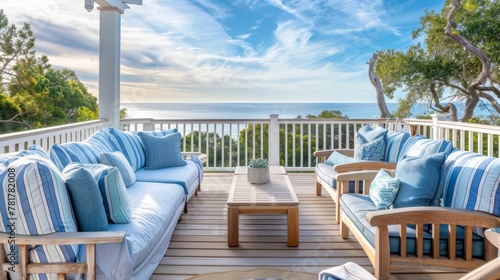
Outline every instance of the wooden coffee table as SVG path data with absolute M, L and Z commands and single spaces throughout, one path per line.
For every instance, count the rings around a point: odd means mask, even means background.
M 293 247 L 299 246 L 299 213 L 298 209 L 299 201 L 293 189 L 289 179 L 283 167 L 277 166 L 270 166 L 270 181 L 266 184 L 254 184 L 247 182 L 247 169 L 244 167 L 237 167 L 234 174 L 227 203 L 228 207 L 228 247 L 239 247 L 239 214 L 257 214 L 261 215 L 266 214 L 287 214 L 287 226 L 288 246 Z

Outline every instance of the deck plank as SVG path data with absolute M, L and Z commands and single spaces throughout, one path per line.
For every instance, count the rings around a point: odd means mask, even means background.
M 196 197 L 192 197 L 189 203 L 189 212 L 182 215 L 182 220 L 177 226 L 168 249 L 151 279 L 158 280 L 171 280 L 184 279 L 200 274 L 233 270 L 248 270 L 263 267 L 317 273 L 324 269 L 351 261 L 357 263 L 373 274 L 373 268 L 358 242 L 351 236 L 345 240 L 339 236 L 339 226 L 334 223 L 334 203 L 325 191 L 320 197 L 315 195 L 315 178 L 313 173 L 293 173 L 288 175 L 299 199 L 300 247 L 290 247 L 286 246 L 286 215 L 240 215 L 240 246 L 236 248 L 227 248 L 227 202 L 232 175 L 223 173 L 209 173 L 205 175 L 201 193 Z M 392 273 L 391 279 L 458 279 L 462 274 L 423 269 L 417 271 L 403 270 Z

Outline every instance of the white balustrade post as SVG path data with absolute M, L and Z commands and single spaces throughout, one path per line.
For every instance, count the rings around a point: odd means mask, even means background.
M 268 130 L 268 135 L 269 135 L 268 139 L 269 143 L 268 147 L 269 151 L 268 150 L 269 160 L 269 164 L 273 166 L 279 166 L 280 164 L 279 153 L 280 143 L 279 145 L 280 138 L 279 140 L 280 133 L 279 129 L 278 114 L 270 114 L 270 122 Z
M 432 139 L 435 140 L 439 140 L 442 138 L 441 131 L 441 130 L 439 126 L 438 121 L 445 121 L 446 119 L 446 115 L 444 114 L 431 114 L 431 116 L 433 121 L 432 130 Z

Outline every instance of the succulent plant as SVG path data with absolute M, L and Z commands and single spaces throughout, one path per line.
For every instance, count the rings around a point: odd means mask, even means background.
M 249 167 L 256 168 L 265 168 L 269 166 L 269 162 L 266 159 L 260 158 L 256 159 L 254 159 L 250 160 L 249 165 Z

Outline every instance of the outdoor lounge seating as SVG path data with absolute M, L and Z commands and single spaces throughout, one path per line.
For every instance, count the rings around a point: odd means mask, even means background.
M 52 145 L 49 156 L 35 145 L 26 151 L 0 155 L 0 180 L 4 186 L 0 201 L 0 231 L 7 233 L 0 236 L 2 243 L 9 244 L 12 239 L 24 255 L 17 256 L 17 247 L 5 247 L 7 256 L 15 256 L 3 266 L 4 270 L 18 273 L 9 273 L 13 279 L 25 279 L 29 273 L 59 273 L 61 277 L 66 273 L 85 273 L 88 279 L 149 279 L 167 250 L 173 232 L 190 197 L 198 192 L 203 176 L 203 169 L 196 156 L 190 155 L 191 160 L 184 160 L 180 151 L 180 136 L 176 130 L 139 134 L 119 131 L 109 128 L 95 133 L 85 141 Z M 59 263 L 42 267 L 30 263 Z M 14 230 L 9 222 L 12 217 L 17 223 Z M 46 274 L 51 279 L 55 279 L 55 274 Z M 87 249 L 79 244 L 90 244 Z M 0 279 L 5 279 L 5 274 L 1 273 Z M 19 261 L 19 268 L 12 266 Z M 75 260 L 83 264 L 74 264 Z
M 374 268 L 377 279 L 389 279 L 391 270 L 405 266 L 449 269 L 459 271 L 469 271 L 497 257 L 497 248 L 484 238 L 483 230 L 500 226 L 500 198 L 497 190 L 500 177 L 500 159 L 454 149 L 442 165 L 434 165 L 430 160 L 436 162 L 440 155 L 409 159 L 399 163 L 396 168 L 396 177 L 400 182 L 399 190 L 386 207 L 393 203 L 393 209 L 377 210 L 377 201 L 372 199 L 377 189 L 376 184 L 381 183 L 376 178 L 383 171 L 362 171 L 339 174 L 335 177 L 342 193 L 340 200 L 341 212 L 341 237 L 347 238 L 350 230 L 358 240 L 367 254 Z M 361 179 L 368 188 L 364 188 L 362 194 L 351 194 L 348 186 L 350 181 L 355 181 L 357 185 Z M 385 198 L 391 197 L 386 193 Z M 420 162 L 420 166 L 413 162 Z
M 339 224 L 340 208 L 340 198 L 341 192 L 338 191 L 338 183 L 336 177 L 340 173 L 365 170 L 394 169 L 398 161 L 406 155 L 415 156 L 427 155 L 439 152 L 451 152 L 453 147 L 449 141 L 443 140 L 432 140 L 420 135 L 416 135 L 412 137 L 406 132 L 389 131 L 380 127 L 373 129 L 368 125 L 361 128 L 356 136 L 355 149 L 331 150 L 318 151 L 313 154 L 318 160 L 315 171 L 316 173 L 316 194 L 320 197 L 322 186 L 326 189 L 336 204 L 335 221 Z M 351 180 L 349 187 L 351 193 L 361 193 L 363 189 L 363 183 L 359 184 L 355 184 Z M 373 156 L 369 150 L 377 141 L 382 144 L 378 147 L 383 153 Z

